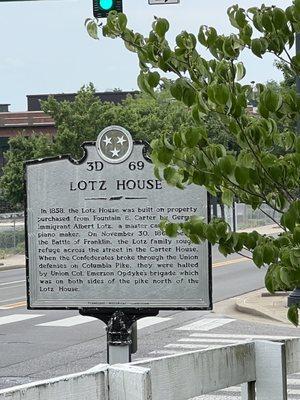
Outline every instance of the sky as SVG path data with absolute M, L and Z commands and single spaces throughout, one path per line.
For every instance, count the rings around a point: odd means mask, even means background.
M 84 26 L 85 19 L 92 16 L 92 0 L 54 0 L 32 1 L 6 1 L 0 0 L 0 103 L 11 103 L 10 111 L 23 111 L 27 110 L 26 94 L 70 93 L 78 91 L 81 86 L 92 82 L 98 91 L 112 90 L 118 88 L 125 90 L 137 90 L 136 78 L 139 72 L 136 55 L 126 50 L 121 40 L 101 37 L 97 42 L 89 37 Z M 214 26 L 221 33 L 230 34 L 233 30 L 229 23 L 226 12 L 227 8 L 236 3 L 245 8 L 261 5 L 261 0 L 180 0 L 180 4 L 172 5 L 149 5 L 147 0 L 123 0 L 123 9 L 128 19 L 128 27 L 145 35 L 150 31 L 154 16 L 167 18 L 171 24 L 167 38 L 172 42 L 177 34 L 184 30 L 197 34 L 201 25 Z M 272 79 L 281 80 L 281 74 L 273 65 L 274 59 L 269 55 L 263 61 L 252 56 L 249 52 L 242 57 L 247 70 L 246 82 L 265 82 Z M 291 4 L 293 0 L 265 0 L 264 3 L 285 8 Z M 201 54 L 209 57 L 209 54 L 199 47 Z

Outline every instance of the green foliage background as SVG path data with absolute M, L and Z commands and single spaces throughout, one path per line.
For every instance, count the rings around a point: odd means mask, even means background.
M 277 237 L 259 235 L 256 231 L 249 233 L 235 233 L 223 219 L 214 219 L 208 224 L 195 215 L 181 225 L 165 221 L 160 225 L 167 235 L 174 237 L 181 231 L 195 244 L 206 240 L 219 246 L 219 251 L 225 255 L 248 251 L 257 267 L 268 265 L 265 283 L 270 292 L 284 286 L 291 288 L 300 287 L 300 201 L 298 197 L 300 182 L 300 137 L 297 132 L 295 122 L 299 118 L 300 98 L 294 87 L 295 77 L 300 75 L 300 54 L 292 55 L 296 34 L 300 34 L 300 0 L 293 0 L 286 9 L 264 5 L 247 9 L 234 5 L 226 11 L 234 33 L 227 35 L 218 33 L 216 28 L 202 25 L 197 35 L 184 30 L 175 37 L 175 47 L 168 42 L 169 21 L 163 18 L 155 18 L 150 33 L 145 36 L 127 27 L 126 14 L 111 12 L 104 26 L 91 18 L 86 21 L 87 31 L 93 39 L 98 39 L 98 27 L 105 37 L 120 38 L 128 50 L 136 53 L 141 71 L 137 80 L 140 90 L 153 96 L 157 87 L 165 78 L 165 73 L 172 73 L 177 78 L 170 86 L 170 93 L 175 99 L 191 109 L 193 121 L 188 130 L 174 133 L 172 139 L 165 135 L 152 141 L 152 159 L 155 165 L 155 175 L 182 190 L 188 185 L 204 186 L 211 194 L 221 193 L 222 203 L 230 205 L 235 197 L 257 210 L 265 203 L 281 215 L 280 223 L 276 221 L 283 232 Z M 279 66 L 291 84 L 279 89 L 276 85 L 256 83 L 258 115 L 250 115 L 247 110 L 248 99 L 253 97 L 253 87 L 244 83 L 246 69 L 240 58 L 245 50 L 251 50 L 254 63 L 268 54 L 275 55 L 280 62 Z M 228 134 L 231 145 L 226 147 L 222 142 L 213 141 L 207 129 L 206 119 L 213 116 L 220 121 L 222 131 Z M 298 303 L 289 309 L 288 316 L 294 324 L 298 324 Z M 211 57 L 204 58 L 199 49 L 201 45 L 210 51 Z

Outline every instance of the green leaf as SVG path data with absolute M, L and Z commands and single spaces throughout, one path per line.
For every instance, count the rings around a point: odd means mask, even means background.
M 262 58 L 263 50 L 263 48 L 260 39 L 256 38 L 251 41 L 251 49 L 252 51 L 257 57 Z
M 243 167 L 237 166 L 234 173 L 235 174 L 235 178 L 238 184 L 242 185 L 240 186 L 244 186 L 248 183 L 249 179 L 249 173 L 247 168 Z
M 215 229 L 212 225 L 208 225 L 206 231 L 207 239 L 213 246 L 216 243 L 217 239 L 217 235 Z
M 148 78 L 147 78 L 149 86 L 154 88 L 155 87 L 159 84 L 160 79 L 160 75 L 159 73 L 155 71 L 156 72 L 149 72 L 148 74 Z
M 91 37 L 96 40 L 98 40 L 99 39 L 98 34 L 98 27 L 95 21 L 91 20 L 86 24 L 87 31 L 90 37 Z
M 258 238 L 258 234 L 255 230 L 247 235 L 247 238 L 245 242 L 245 246 L 250 250 L 254 249 L 256 247 Z
M 183 95 L 182 99 L 185 105 L 189 107 L 193 105 L 195 103 L 196 99 L 196 93 L 194 89 L 189 87 L 188 87 L 184 89 L 183 94 Z
M 263 246 L 263 260 L 265 264 L 271 264 L 269 263 L 274 262 L 274 257 L 275 255 L 273 247 L 270 245 L 267 244 Z
M 227 232 L 228 226 L 226 222 L 225 221 L 222 221 L 218 222 L 218 223 L 216 227 L 216 231 L 219 238 L 224 237 L 225 237 Z
M 173 151 L 169 150 L 165 148 L 158 151 L 157 156 L 158 161 L 166 165 L 168 165 L 169 164 L 171 160 L 173 155 Z
M 201 138 L 201 135 L 199 129 L 195 128 L 192 128 L 188 129 L 184 136 L 184 140 L 187 146 L 191 148 L 195 147 L 199 142 Z
M 273 22 L 276 29 L 280 29 L 284 27 L 286 23 L 286 19 L 285 12 L 281 9 L 277 7 L 274 9 L 273 10 Z
M 125 14 L 123 13 L 119 13 L 118 15 L 118 19 L 119 25 L 121 32 L 124 32 L 125 28 L 126 30 L 127 22 L 127 18 Z
M 206 37 L 204 33 L 204 30 L 206 30 L 206 27 L 202 26 L 201 26 L 199 30 L 198 36 L 198 40 L 203 46 L 207 47 L 207 41 Z
M 179 147 L 181 147 L 182 143 L 181 134 L 179 132 L 175 132 L 173 136 L 173 141 L 174 145 L 178 148 Z
M 164 37 L 166 33 L 169 29 L 169 23 L 166 19 L 162 18 L 158 18 L 155 24 L 154 30 L 160 37 Z
M 240 63 L 236 64 L 236 80 L 238 81 L 244 78 L 246 74 L 246 70 L 243 63 L 242 62 L 238 62 Z
M 178 79 L 171 85 L 170 90 L 171 94 L 175 99 L 180 101 L 182 100 L 183 92 L 183 87 L 181 83 L 180 79 Z
M 295 226 L 296 220 L 295 222 L 295 217 L 294 213 L 287 211 L 281 218 L 281 223 L 284 227 L 288 228 L 292 233 L 293 231 Z
M 275 266 L 273 265 L 271 265 L 268 269 L 268 270 L 265 277 L 265 285 L 267 289 L 270 293 L 275 293 L 276 287 L 277 285 L 276 276 L 274 273 Z
M 240 9 L 238 9 L 236 13 L 235 19 L 239 27 L 242 28 L 247 24 L 247 21 L 245 16 L 244 11 L 243 11 Z
M 299 14 L 300 12 L 300 0 L 294 0 L 294 5 L 295 9 Z
M 192 242 L 192 243 L 196 244 L 200 244 L 201 242 L 200 238 L 196 235 L 192 234 L 190 235 L 189 236 L 189 237 Z
M 219 165 L 221 172 L 222 173 L 226 175 L 231 175 L 235 169 L 236 162 L 235 158 L 231 155 L 227 155 L 227 156 L 220 158 L 219 161 L 218 165 Z
M 274 112 L 278 111 L 282 104 L 282 99 L 281 95 L 275 92 L 274 90 L 268 88 L 263 92 L 262 97 L 264 104 L 264 105 L 269 111 Z
M 234 48 L 234 44 L 233 40 L 229 37 L 225 38 L 222 48 L 223 52 L 224 52 L 226 57 L 230 58 L 234 58 L 237 56 L 236 52 Z
M 298 306 L 299 305 L 293 304 L 295 305 L 290 306 L 287 314 L 289 321 L 293 323 L 297 328 L 299 324 Z
M 172 237 L 176 237 L 178 232 L 178 226 L 179 228 L 178 224 L 173 223 L 169 223 L 165 225 L 165 232 L 167 236 Z
M 293 234 L 293 239 L 295 244 L 300 244 L 300 226 L 296 226 L 294 229 Z
M 230 207 L 232 206 L 233 200 L 234 195 L 231 190 L 227 189 L 223 189 L 222 191 L 222 195 L 221 200 L 222 198 L 222 203 Z
M 268 12 L 264 12 L 262 16 L 262 25 L 268 33 L 269 32 L 273 32 L 273 26 L 271 17 L 271 13 L 270 11 Z
M 258 11 L 254 13 L 253 18 L 253 23 L 254 25 L 257 30 L 264 33 L 264 29 L 262 25 L 262 16 L 260 12 Z
M 214 87 L 214 97 L 216 102 L 221 105 L 226 105 L 230 97 L 230 91 L 227 85 L 225 84 L 219 84 Z
M 157 179 L 161 181 L 162 179 L 160 175 L 160 173 L 159 168 L 155 166 L 154 169 L 154 174 Z
M 253 252 L 253 261 L 256 265 L 256 266 L 260 268 L 263 264 L 263 247 L 261 246 L 256 246 Z
M 204 185 L 206 181 L 206 177 L 204 173 L 199 171 L 195 171 L 193 175 L 193 183 L 200 186 Z
M 198 218 L 195 220 L 192 219 L 189 221 L 190 225 L 190 233 L 193 234 L 197 235 L 202 241 L 206 239 L 206 231 L 205 226 L 202 220 L 199 220 Z
M 168 168 L 165 168 L 163 172 L 164 178 L 167 182 L 171 181 L 174 176 L 175 174 L 176 176 L 177 170 L 175 168 L 171 167 L 166 167 Z
M 141 91 L 142 91 L 148 94 L 153 97 L 154 95 L 153 88 L 151 88 L 148 82 L 148 75 L 141 72 L 138 76 L 137 81 L 139 87 Z

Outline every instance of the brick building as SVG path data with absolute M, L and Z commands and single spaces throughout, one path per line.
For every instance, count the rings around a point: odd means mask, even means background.
M 47 100 L 50 94 L 43 94 L 41 95 L 27 95 L 27 111 L 19 112 L 10 112 L 9 109 L 10 104 L 0 104 L 0 174 L 5 161 L 4 158 L 4 154 L 9 148 L 9 140 L 10 138 L 19 134 L 29 136 L 35 133 L 54 135 L 56 134 L 56 127 L 53 119 L 42 111 L 40 103 L 41 100 Z M 138 91 L 127 91 L 123 92 L 98 92 L 94 94 L 102 101 L 111 102 L 117 104 L 125 100 L 128 95 L 134 96 L 138 94 Z M 74 101 L 76 93 L 72 93 L 68 94 L 51 94 L 57 101 Z M 0 214 L 3 213 L 11 212 L 15 209 L 5 202 L 0 199 Z
M 9 109 L 10 104 L 0 104 L 0 170 L 4 164 L 4 159 L 3 155 L 9 148 L 8 142 L 11 137 L 20 134 L 28 136 L 32 135 L 34 133 L 41 133 L 55 135 L 56 129 L 53 119 L 42 111 L 41 110 L 40 100 L 47 100 L 50 94 L 44 94 L 40 95 L 27 95 L 27 111 L 21 112 L 10 112 Z M 122 91 L 118 92 L 98 92 L 95 94 L 101 101 L 110 102 L 117 104 L 124 100 L 129 95 L 138 95 L 138 91 Z M 53 94 L 52 96 L 59 101 L 74 101 L 76 93 L 64 94 Z

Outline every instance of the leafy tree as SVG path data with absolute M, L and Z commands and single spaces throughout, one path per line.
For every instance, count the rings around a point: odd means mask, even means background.
M 160 83 L 164 73 L 174 73 L 178 78 L 169 86 L 173 98 L 192 109 L 193 123 L 187 131 L 175 132 L 171 138 L 166 135 L 152 141 L 152 159 L 155 165 L 155 174 L 180 189 L 190 184 L 204 186 L 213 195 L 221 191 L 223 204 L 231 204 L 234 195 L 254 209 L 260 208 L 264 202 L 282 215 L 279 224 L 283 232 L 277 237 L 262 236 L 255 231 L 251 233 L 234 233 L 224 220 L 214 219 L 208 224 L 198 217 L 193 217 L 184 223 L 176 224 L 165 221 L 161 226 L 169 236 L 176 236 L 180 230 L 196 244 L 208 239 L 213 244 L 219 243 L 219 251 L 225 255 L 244 250 L 251 252 L 254 263 L 260 268 L 264 264 L 269 265 L 265 280 L 266 288 L 272 293 L 277 286 L 300 287 L 300 201 L 294 194 L 300 183 L 300 138 L 288 122 L 299 116 L 300 100 L 293 89 L 282 93 L 269 86 L 258 84 L 258 116 L 247 113 L 247 100 L 253 88 L 241 82 L 246 73 L 245 65 L 238 59 L 245 49 L 249 49 L 257 60 L 269 52 L 284 61 L 295 75 L 300 75 L 300 57 L 288 54 L 294 43 L 295 33 L 300 31 L 300 0 L 295 0 L 285 10 L 274 6 L 252 7 L 246 10 L 236 5 L 229 8 L 227 13 L 231 24 L 236 31 L 230 35 L 221 35 L 214 27 L 201 26 L 197 36 L 185 31 L 177 35 L 175 47 L 171 47 L 166 37 L 170 22 L 163 18 L 155 18 L 151 32 L 146 37 L 127 28 L 127 19 L 124 14 L 111 12 L 104 26 L 100 25 L 104 36 L 122 39 L 129 50 L 137 54 L 141 71 L 138 77 L 138 84 L 141 90 L 153 96 L 155 89 Z M 205 117 L 217 114 L 224 128 L 239 151 L 234 154 L 221 144 L 212 142 L 205 126 Z M 97 38 L 97 20 L 87 20 L 87 29 L 92 37 Z M 294 324 L 298 325 L 298 309 L 296 304 L 289 309 L 288 316 Z M 213 57 L 208 60 L 201 56 L 197 48 L 200 44 L 208 49 Z M 274 146 L 281 147 L 280 156 L 273 154 Z M 279 120 L 284 129 L 278 129 Z
M 294 88 L 295 91 L 295 89 L 296 81 L 294 72 L 291 69 L 288 64 L 280 60 L 276 60 L 275 62 L 275 66 L 282 72 L 284 79 L 281 83 L 282 86 L 290 88 Z
M 10 139 L 10 149 L 6 154 L 6 164 L 3 169 L 3 175 L 1 178 L 1 192 L 2 198 L 18 208 L 22 208 L 24 192 L 23 185 L 24 176 L 23 163 L 26 160 L 49 156 L 53 155 L 53 148 L 51 138 L 46 135 L 33 135 L 30 139 L 24 136 L 19 135 Z
M 10 149 L 6 154 L 6 164 L 3 170 L 3 175 L 0 182 L 3 198 L 14 206 L 22 207 L 24 192 L 23 181 L 24 161 L 36 158 L 64 154 L 70 154 L 76 158 L 81 158 L 83 151 L 80 145 L 85 141 L 96 140 L 97 136 L 102 129 L 110 125 L 121 125 L 128 129 L 135 139 L 150 141 L 161 133 L 177 132 L 190 124 L 191 117 L 187 112 L 187 107 L 176 101 L 174 101 L 166 89 L 157 93 L 158 101 L 156 101 L 148 95 L 143 94 L 134 98 L 129 96 L 122 104 L 115 104 L 107 102 L 101 102 L 95 95 L 95 89 L 91 83 L 79 91 L 74 102 L 59 102 L 52 97 L 42 103 L 42 110 L 54 119 L 57 129 L 57 135 L 53 138 L 46 135 L 38 134 L 28 137 L 21 135 L 10 139 Z

